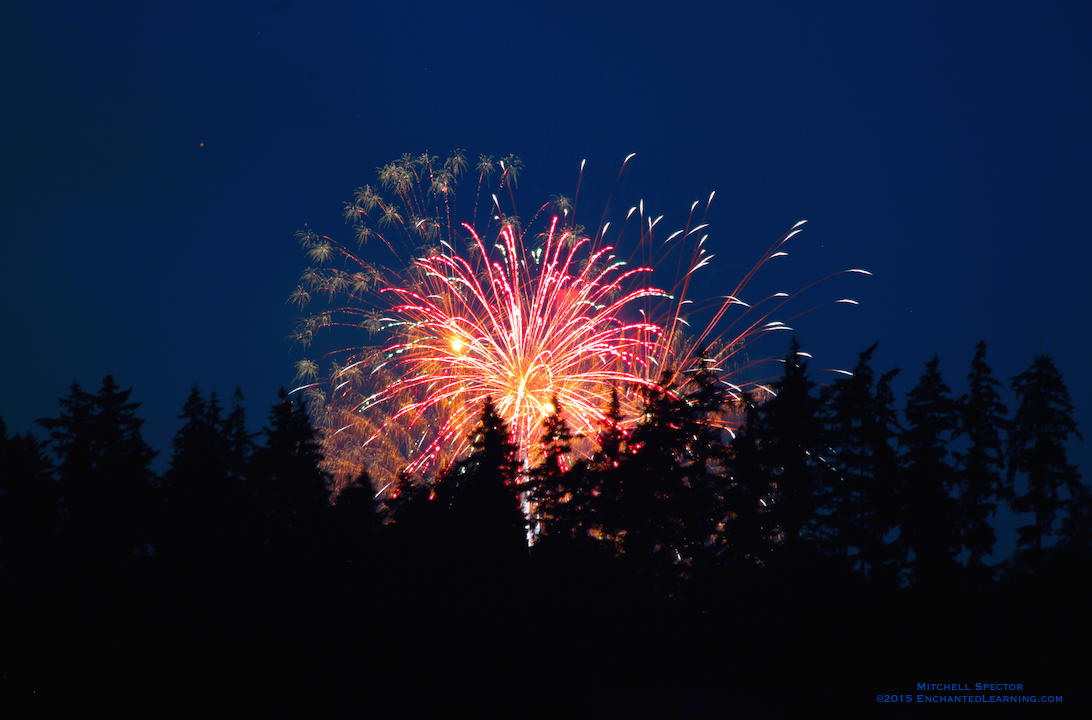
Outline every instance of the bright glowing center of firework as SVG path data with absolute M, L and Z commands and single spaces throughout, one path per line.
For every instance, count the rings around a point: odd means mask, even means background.
M 461 353 L 465 346 L 462 340 L 458 338 L 454 338 L 451 342 L 452 347 L 455 353 Z

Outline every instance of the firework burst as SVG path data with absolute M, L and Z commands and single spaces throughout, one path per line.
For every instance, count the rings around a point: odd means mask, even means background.
M 750 306 L 739 297 L 756 272 L 801 230 L 802 221 L 777 241 L 729 295 L 696 303 L 686 297 L 694 274 L 709 263 L 704 206 L 694 202 L 685 227 L 659 242 L 654 235 L 660 218 L 646 218 L 642 204 L 630 210 L 619 229 L 604 223 L 591 235 L 574 222 L 575 201 L 557 195 L 537 210 L 526 225 L 516 216 L 514 190 L 523 164 L 514 155 L 497 162 L 483 155 L 476 166 L 477 184 L 470 222 L 457 220 L 457 188 L 469 165 L 459 150 L 442 163 L 433 155 L 409 156 L 378 169 L 380 185 L 393 198 L 387 201 L 371 185 L 359 188 L 344 213 L 355 229 L 357 250 L 306 229 L 297 235 L 315 266 L 307 269 L 290 299 L 304 308 L 318 294 L 326 297 L 332 307 L 301 320 L 294 339 L 308 346 L 318 331 L 344 329 L 368 341 L 327 354 L 328 370 L 307 359 L 297 363 L 298 375 L 324 437 L 328 469 L 342 484 L 366 467 L 381 492 L 402 474 L 421 475 L 445 466 L 467 450 L 467 436 L 488 396 L 509 424 L 529 463 L 534 460 L 536 434 L 555 394 L 578 437 L 594 438 L 614 387 L 622 391 L 630 419 L 636 417 L 638 388 L 689 374 L 699 345 L 715 368 L 738 367 L 748 342 L 763 334 L 791 328 L 772 318 L 792 296 L 780 292 Z M 684 270 L 666 290 L 653 285 L 654 269 L 667 257 L 677 257 Z M 389 260 L 376 263 L 364 259 L 364 245 L 378 245 Z M 704 317 L 703 330 L 689 330 L 688 317 Z M 621 250 L 626 233 L 639 236 L 628 252 Z M 735 393 L 741 390 L 722 369 L 723 382 Z M 495 192 L 484 191 L 496 174 Z

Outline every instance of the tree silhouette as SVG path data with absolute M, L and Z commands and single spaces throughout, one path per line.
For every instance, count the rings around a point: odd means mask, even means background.
M 822 502 L 823 522 L 828 540 L 828 552 L 846 559 L 862 578 L 891 580 L 893 559 L 885 538 L 896 522 L 893 497 L 897 464 L 895 446 L 898 430 L 897 413 L 889 382 L 900 370 L 894 369 L 877 380 L 871 362 L 877 343 L 860 354 L 851 376 L 836 380 L 825 394 L 828 429 L 833 462 L 839 472 L 829 474 Z
M 8 437 L 4 420 L 0 417 L 0 583 L 13 582 L 28 589 L 51 573 L 55 552 L 55 531 L 57 520 L 58 486 L 53 477 L 53 469 L 45 450 L 45 444 L 38 441 L 29 433 Z
M 600 423 L 600 429 L 596 436 L 597 450 L 590 461 L 589 472 L 593 486 L 591 508 L 594 523 L 599 529 L 601 539 L 605 542 L 608 554 L 620 554 L 622 546 L 621 542 L 623 526 L 622 505 L 623 480 L 627 435 L 622 426 L 623 419 L 617 387 L 612 386 L 610 402 Z
M 716 565 L 723 551 L 726 510 L 724 474 L 729 452 L 724 441 L 723 421 L 730 404 L 727 388 L 717 375 L 703 348 L 698 348 L 696 362 L 684 385 L 683 468 L 683 487 L 678 488 L 679 498 L 677 505 L 684 530 L 684 544 L 682 552 L 693 571 L 702 571 Z
M 470 435 L 471 451 L 465 459 L 453 465 L 436 488 L 438 500 L 448 508 L 450 541 L 471 558 L 478 560 L 509 558 L 526 553 L 526 524 L 518 499 L 519 447 L 513 441 L 506 422 L 498 414 L 491 398 L 487 396 L 477 425 Z
M 227 464 L 229 476 L 234 484 L 241 484 L 247 473 L 249 464 L 255 450 L 254 437 L 247 429 L 245 409 L 243 405 L 244 397 L 241 388 L 237 387 L 232 398 L 230 411 L 225 419 L 223 433 L 227 455 Z
M 631 561 L 645 568 L 657 567 L 662 570 L 678 561 L 686 543 L 678 506 L 683 475 L 681 456 L 685 447 L 686 408 L 670 378 L 670 373 L 664 371 L 658 384 L 638 388 L 642 401 L 641 417 L 632 434 L 631 453 L 625 457 L 621 500 L 622 526 L 625 534 L 624 552 Z
M 821 401 L 814 392 L 815 385 L 807 375 L 807 363 L 798 340 L 794 337 L 789 349 L 782 378 L 771 385 L 774 395 L 759 408 L 757 427 L 751 430 L 757 433 L 759 457 L 773 489 L 771 516 L 780 529 L 780 556 L 785 564 L 796 568 L 818 544 L 818 491 L 827 484 L 830 468 L 824 456 L 829 446 L 821 416 Z
M 1011 498 L 1011 483 L 1007 483 L 1001 473 L 1004 466 L 1004 445 L 1002 436 L 1008 425 L 1006 418 L 1008 410 L 1001 402 L 996 388 L 1001 386 L 986 363 L 986 344 L 981 340 L 976 346 L 976 351 L 968 377 L 969 389 L 959 402 L 961 421 L 955 436 L 966 436 L 971 443 L 965 452 L 955 453 L 959 466 L 961 489 L 959 508 L 963 547 L 969 551 L 968 570 L 982 581 L 984 571 L 983 558 L 992 552 L 996 536 L 988 519 L 996 514 L 997 500 Z
M 728 460 L 728 485 L 725 491 L 728 512 L 726 526 L 728 563 L 733 569 L 747 571 L 767 567 L 772 560 L 777 532 L 771 511 L 774 488 L 764 466 L 759 442 L 761 421 L 758 404 L 745 392 L 740 403 L 746 412 L 744 425 L 738 430 L 729 447 Z
M 359 474 L 349 483 L 342 486 L 334 499 L 334 505 L 330 514 L 330 527 L 329 539 L 332 544 L 331 554 L 348 564 L 363 568 L 363 564 L 372 548 L 381 523 L 378 504 L 371 480 L 366 470 L 362 468 Z
M 907 426 L 900 440 L 905 450 L 898 486 L 899 518 L 900 531 L 898 541 L 903 561 L 912 571 L 914 583 L 924 587 L 937 587 L 950 583 L 955 573 L 955 552 L 959 544 L 956 516 L 957 508 L 951 493 L 958 480 L 954 469 L 948 462 L 948 446 L 951 436 L 958 427 L 958 408 L 938 370 L 939 359 L 935 357 L 926 364 L 926 370 L 915 387 L 909 392 L 905 411 Z
M 534 509 L 538 525 L 534 530 L 540 537 L 538 543 L 561 540 L 570 546 L 574 544 L 587 545 L 588 531 L 592 521 L 592 495 L 586 466 L 582 461 L 570 466 L 572 432 L 563 418 L 559 400 L 556 395 L 551 398 L 551 408 L 542 423 L 543 433 L 540 439 L 541 461 L 528 474 L 521 488 Z
M 229 411 L 220 432 L 228 481 L 225 513 L 228 518 L 225 539 L 227 551 L 234 552 L 246 547 L 243 535 L 247 528 L 258 527 L 255 523 L 249 522 L 252 506 L 250 502 L 254 483 L 250 481 L 251 465 L 256 450 L 255 435 L 248 431 L 243 391 L 238 386 L 233 394 Z
M 1060 544 L 1063 550 L 1088 557 L 1092 555 L 1092 491 L 1087 484 L 1078 483 L 1069 487 L 1069 497 L 1065 504 L 1065 513 L 1062 519 L 1060 529 Z
M 624 453 L 624 444 L 626 440 L 626 433 L 622 428 L 623 415 L 620 408 L 620 402 L 617 387 L 611 386 L 611 399 L 602 421 L 597 437 L 598 451 L 594 462 L 615 466 Z
M 1034 514 L 1033 524 L 1018 528 L 1018 547 L 1030 549 L 1033 570 L 1041 567 L 1043 541 L 1051 536 L 1057 512 L 1063 505 L 1058 492 L 1065 485 L 1080 504 L 1084 496 L 1077 467 L 1068 463 L 1065 445 L 1071 435 L 1083 440 L 1077 430 L 1069 395 L 1060 373 L 1049 356 L 1038 355 L 1028 370 L 1012 379 L 1012 387 L 1018 403 L 1008 443 L 1008 479 L 1011 484 L 1018 473 L 1026 477 L 1026 491 L 1015 498 L 1011 506 L 1015 512 L 1030 512 Z
M 278 394 L 279 400 L 270 411 L 269 425 L 263 428 L 266 443 L 254 453 L 251 478 L 254 488 L 256 505 L 260 512 L 263 525 L 261 538 L 277 553 L 302 550 L 317 531 L 318 522 L 329 505 L 331 478 L 320 466 L 323 458 L 318 438 L 302 401 L 293 401 L 282 386 Z
M 62 509 L 62 534 L 72 562 L 91 572 L 111 566 L 116 570 L 131 563 L 133 556 L 152 554 L 154 478 L 149 466 L 156 454 L 142 439 L 140 429 L 144 421 L 134 415 L 140 404 L 127 402 L 132 390 L 122 391 L 108 374 L 96 396 L 89 394 L 73 383 L 69 396 L 59 400 L 62 410 L 58 417 L 36 421 L 50 432 L 53 452 L 57 455 Z
M 389 556 L 405 562 L 417 562 L 438 554 L 436 548 L 446 548 L 450 543 L 450 538 L 445 536 L 451 509 L 437 496 L 435 484 L 417 481 L 407 470 L 402 470 L 398 475 L 384 504 L 387 522 L 380 532 L 380 540 Z
M 868 434 L 871 451 L 873 483 L 864 501 L 862 555 L 869 568 L 869 577 L 875 582 L 886 587 L 895 587 L 898 583 L 897 549 L 886 542 L 888 531 L 898 523 L 898 486 L 902 460 L 897 451 L 896 444 L 901 435 L 895 396 L 890 385 L 901 370 L 895 367 L 877 380 L 871 426 Z
M 165 478 L 168 516 L 176 554 L 183 554 L 202 565 L 208 565 L 215 553 L 222 552 L 230 495 L 228 459 L 220 409 L 214 394 L 207 403 L 195 385 L 191 390 L 179 417 L 184 421 L 172 441 L 173 453 Z

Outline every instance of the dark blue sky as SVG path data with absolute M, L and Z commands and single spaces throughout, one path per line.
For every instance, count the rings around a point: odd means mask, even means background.
M 553 193 L 573 193 L 579 162 L 587 158 L 586 197 L 605 197 L 626 154 L 637 153 L 618 192 L 625 207 L 641 199 L 668 224 L 681 223 L 691 202 L 717 190 L 710 232 L 717 278 L 738 279 L 772 241 L 803 217 L 810 222 L 787 260 L 767 273 L 771 289 L 795 289 L 828 270 L 863 266 L 876 276 L 840 281 L 824 297 L 851 296 L 862 305 L 816 312 L 795 324 L 817 367 L 852 367 L 858 352 L 878 339 L 877 369 L 901 366 L 900 402 L 933 353 L 955 395 L 962 393 L 976 341 L 986 339 L 994 372 L 1006 383 L 1041 351 L 1052 355 L 1067 380 L 1082 431 L 1091 433 L 1087 280 L 1092 258 L 1085 231 L 1092 161 L 1092 10 L 1079 4 L 939 3 L 895 9 L 874 3 L 652 3 L 587 3 L 374 3 L 292 2 L 43 2 L 0 10 L 4 239 L 0 411 L 12 432 L 30 429 L 36 417 L 53 415 L 73 379 L 94 391 L 109 372 L 143 404 L 147 439 L 167 457 L 182 403 L 193 383 L 226 397 L 240 384 L 257 425 L 302 355 L 286 341 L 297 311 L 284 303 L 306 262 L 292 235 L 304 225 L 350 239 L 339 212 L 355 187 L 374 181 L 374 168 L 406 152 L 516 154 L 526 163 L 517 199 L 536 206 Z M 1074 443 L 1069 452 L 1088 474 L 1092 461 L 1088 444 Z M 780 355 L 788 339 L 781 335 L 767 351 Z

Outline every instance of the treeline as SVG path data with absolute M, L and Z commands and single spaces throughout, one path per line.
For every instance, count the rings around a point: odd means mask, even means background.
M 907 668 L 936 653 L 935 632 L 973 640 L 982 667 L 1042 652 L 1056 612 L 1069 617 L 1080 603 L 1062 590 L 1088 573 L 1092 551 L 1092 493 L 1066 455 L 1066 442 L 1079 436 L 1062 376 L 1045 355 L 1011 381 L 1015 409 L 1006 409 L 979 342 L 962 395 L 954 395 L 932 359 L 900 408 L 891 384 L 899 370 L 876 371 L 871 347 L 861 354 L 853 373 L 820 388 L 808 373 L 808 359 L 794 339 L 781 376 L 762 397 L 732 394 L 701 354 L 685 382 L 616 389 L 588 459 L 577 459 L 563 404 L 555 397 L 528 468 L 490 400 L 483 405 L 469 455 L 433 478 L 402 477 L 388 499 L 379 502 L 365 467 L 333 497 L 334 480 L 322 470 L 321 445 L 302 403 L 282 393 L 259 436 L 249 433 L 241 391 L 226 405 L 194 388 L 184 404 L 166 473 L 150 471 L 155 452 L 142 440 L 138 407 L 110 376 L 94 395 L 74 384 L 55 417 L 42 419 L 49 441 L 0 429 L 0 574 L 5 612 L 20 627 L 8 644 L 36 682 L 55 687 L 123 665 L 148 687 L 202 686 L 205 696 L 260 681 L 273 698 L 321 683 L 344 706 L 367 706 L 352 689 L 361 683 L 409 701 L 422 681 L 446 687 L 486 683 L 500 704 L 523 702 L 529 678 L 557 695 L 552 714 L 579 717 L 566 703 L 588 701 L 581 676 L 615 687 L 610 705 L 619 715 L 641 715 L 621 698 L 660 675 L 668 657 L 672 681 L 725 689 L 738 716 L 777 717 L 777 703 L 745 704 L 751 687 L 779 688 L 794 669 L 824 678 L 824 665 L 792 659 L 853 645 L 860 657 L 884 655 L 891 634 L 904 638 L 900 657 Z M 1029 515 L 1012 559 L 990 566 L 996 512 L 1003 507 Z M 636 393 L 639 418 L 623 418 L 619 393 Z M 466 659 L 468 646 L 491 658 L 488 678 Z M 993 632 L 1019 614 L 1022 642 Z M 724 706 L 705 700 L 709 716 L 722 716 Z M 1083 619 L 1068 626 L 1076 637 L 1088 632 Z
M 69 395 L 60 400 L 60 416 L 37 421 L 49 431 L 50 441 L 41 444 L 30 435 L 3 436 L 0 550 L 6 584 L 28 582 L 54 577 L 116 578 L 153 567 L 176 568 L 190 564 L 221 564 L 227 557 L 250 561 L 311 532 L 329 506 L 327 477 L 318 467 L 323 456 L 304 408 L 283 395 L 271 411 L 261 445 L 248 430 L 242 394 L 238 389 L 226 410 L 214 393 L 206 400 L 195 387 L 183 407 L 168 471 L 158 477 L 150 469 L 156 453 L 142 440 L 138 404 L 127 401 L 132 390 L 121 390 L 110 375 L 95 395 L 74 384 Z
M 376 501 L 366 468 L 332 497 L 333 479 L 321 470 L 321 446 L 303 405 L 282 393 L 259 438 L 248 432 L 241 390 L 227 406 L 194 388 L 183 407 L 168 470 L 159 478 L 149 469 L 156 453 L 142 441 L 136 403 L 109 376 L 95 395 L 74 384 L 58 416 L 38 421 L 51 434 L 48 443 L 0 429 L 0 558 L 6 584 L 28 582 L 44 573 L 110 573 L 144 565 L 214 565 L 353 555 L 386 534 L 400 553 L 454 552 L 512 558 L 531 556 L 619 559 L 637 573 L 655 576 L 675 593 L 691 579 L 727 572 L 753 576 L 810 571 L 813 567 L 883 586 L 986 587 L 1000 568 L 985 564 L 997 540 L 991 521 L 1002 504 L 1033 519 L 1019 530 L 1018 551 L 1004 570 L 1035 574 L 1051 556 L 1092 552 L 1092 494 L 1066 456 L 1065 443 L 1079 434 L 1062 376 L 1045 355 L 1010 383 L 1018 406 L 1011 415 L 1002 402 L 981 342 L 972 360 L 965 394 L 955 397 L 932 359 L 899 411 L 890 385 L 898 369 L 880 373 L 871 366 L 875 345 L 862 353 L 852 373 L 820 388 L 808 375 L 808 358 L 794 341 L 768 397 L 732 396 L 703 357 L 683 384 L 615 389 L 590 460 L 577 460 L 561 403 L 543 420 L 537 464 L 527 470 L 490 400 L 472 436 L 473 452 L 434 479 L 403 476 L 386 503 Z M 632 432 L 625 431 L 617 392 L 638 393 L 641 413 Z
M 1089 490 L 1066 457 L 1065 441 L 1078 435 L 1063 378 L 1045 355 L 1011 382 L 1018 405 L 1012 417 L 1003 406 L 981 342 L 971 364 L 966 394 L 955 398 L 931 359 L 900 413 L 890 384 L 899 370 L 877 373 L 871 364 L 875 346 L 862 353 L 852 374 L 820 389 L 808 374 L 806 357 L 795 340 L 768 398 L 732 397 L 703 356 L 686 382 L 627 389 L 640 395 L 641 415 L 633 432 L 624 432 L 616 390 L 590 461 L 572 459 L 572 435 L 557 397 L 542 426 L 538 464 L 524 473 L 502 422 L 488 401 L 473 439 L 475 452 L 431 483 L 406 482 L 393 503 L 393 525 L 414 523 L 414 537 L 425 538 L 428 547 L 454 548 L 477 533 L 488 533 L 473 544 L 494 552 L 504 545 L 512 557 L 526 544 L 523 509 L 531 511 L 532 555 L 559 558 L 616 558 L 637 573 L 654 577 L 672 595 L 685 596 L 687 583 L 823 574 L 893 590 L 908 587 L 936 589 L 987 588 L 1000 568 L 1008 574 L 1039 574 L 1050 557 L 1088 555 L 1092 548 Z M 1004 567 L 985 564 L 997 540 L 991 521 L 1001 505 L 1032 516 L 1032 523 L 1019 528 L 1018 553 Z M 731 437 L 722 429 L 741 417 L 744 422 Z

